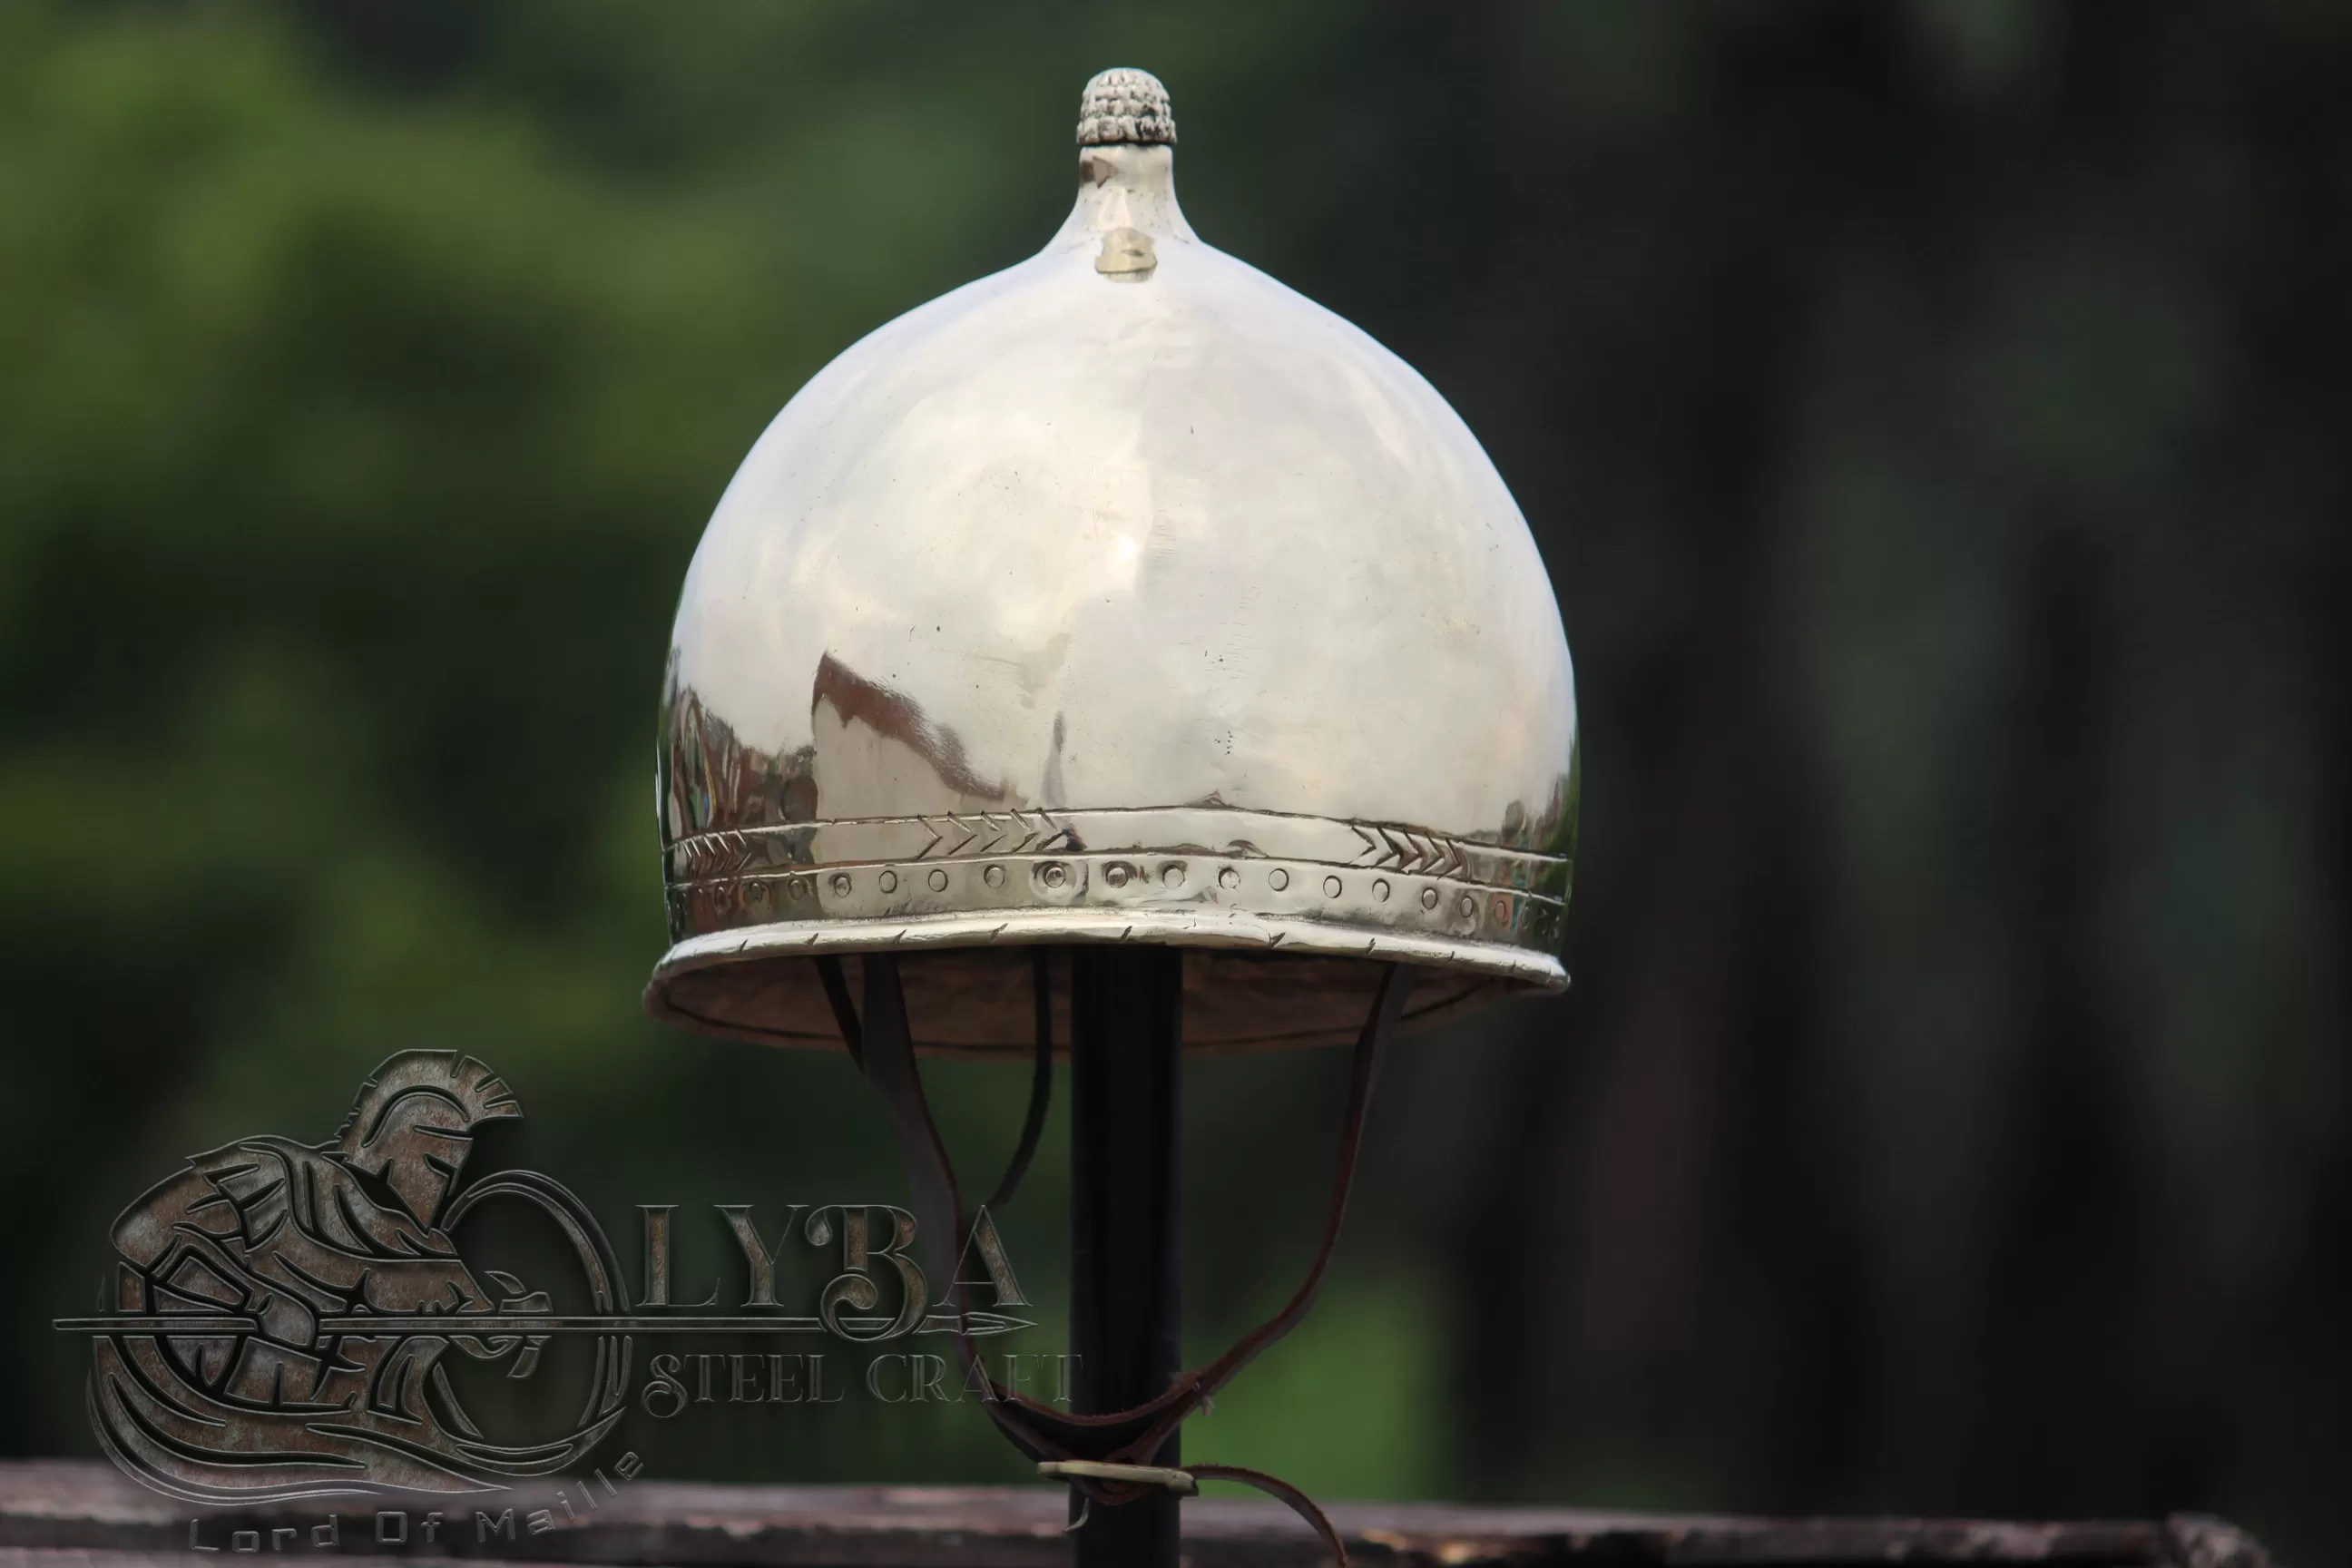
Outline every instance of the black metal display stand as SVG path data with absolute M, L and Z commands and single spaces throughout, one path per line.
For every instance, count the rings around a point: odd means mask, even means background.
M 1070 1058 L 1071 1152 L 1073 1408 L 1085 1415 L 1108 1413 L 1139 1405 L 1164 1392 L 1181 1369 L 1178 1169 L 1182 963 L 1181 952 L 1162 946 L 1084 946 L 1068 951 L 1072 1002 Z M 1179 1499 L 1171 1492 L 1117 1507 L 1096 1506 L 1072 1538 L 1079 1568 L 1173 1568 L 1178 1561 Z M 1149 1464 L 1178 1465 L 1179 1438 L 1172 1435 Z

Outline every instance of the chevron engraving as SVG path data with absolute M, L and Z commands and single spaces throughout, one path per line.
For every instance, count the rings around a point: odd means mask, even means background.
M 916 859 L 1045 852 L 1076 843 L 1068 828 L 1055 824 L 1044 813 L 1014 811 L 1001 814 L 951 815 L 917 818 L 923 829 L 933 835 L 930 841 L 916 853 Z
M 1349 825 L 1365 847 L 1353 862 L 1358 865 L 1420 874 L 1467 878 L 1467 861 L 1460 843 L 1443 837 L 1386 826 L 1352 824 Z
M 751 837 L 740 831 L 727 830 L 702 836 L 694 846 L 697 874 L 707 877 L 720 877 L 739 875 L 749 868 L 758 858 L 758 844 Z

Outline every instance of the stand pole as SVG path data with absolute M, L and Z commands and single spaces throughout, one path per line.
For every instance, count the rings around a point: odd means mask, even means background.
M 1178 1147 L 1182 953 L 1168 947 L 1083 945 L 1068 949 L 1071 975 L 1072 1299 L 1073 1408 L 1080 1414 L 1103 1414 L 1139 1405 L 1164 1391 L 1182 1368 L 1179 1310 Z M 1177 1568 L 1180 1500 L 1165 1493 L 1118 1507 L 1096 1506 L 1072 1538 L 1076 1568 Z M 1149 1464 L 1177 1466 L 1180 1440 L 1172 1435 Z

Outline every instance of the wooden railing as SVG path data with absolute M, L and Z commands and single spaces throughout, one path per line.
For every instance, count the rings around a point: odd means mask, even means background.
M 699 1485 L 646 1480 L 536 1485 L 425 1503 L 342 1500 L 241 1510 L 185 1504 L 142 1489 L 99 1462 L 0 1461 L 0 1568 L 233 1568 L 236 1557 L 400 1557 L 420 1563 L 459 1558 L 610 1565 L 857 1565 L 862 1568 L 1058 1568 L 1069 1560 L 1060 1488 L 985 1489 Z M 2182 1516 L 2161 1521 L 2016 1522 L 1878 1518 L 1788 1519 L 1618 1514 L 1563 1509 L 1341 1503 L 1330 1510 L 1360 1563 L 1470 1568 L 1482 1564 L 1698 1565 L 2046 1565 L 2050 1568 L 2267 1568 L 2267 1555 L 2252 1539 L 2217 1519 Z M 1194 1567 L 1302 1568 L 1325 1560 L 1307 1529 L 1282 1506 L 1235 1496 L 1185 1503 L 1183 1556 Z

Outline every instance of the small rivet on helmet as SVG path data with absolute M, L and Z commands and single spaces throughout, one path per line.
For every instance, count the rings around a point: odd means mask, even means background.
M 998 865 L 990 865 L 983 870 L 983 880 L 991 889 L 1003 887 L 1005 879 L 1005 874 L 1003 867 Z
M 1510 915 L 1510 908 L 1508 899 L 1498 895 L 1491 903 L 1492 918 L 1497 924 L 1507 924 Z
M 1161 868 L 1160 879 L 1163 886 L 1171 889 L 1181 887 L 1186 879 L 1186 868 L 1181 862 L 1169 862 Z
M 1439 893 L 1434 888 L 1423 889 L 1421 900 L 1422 905 L 1426 910 L 1434 910 L 1439 902 Z
M 880 875 L 878 879 L 880 889 L 885 894 L 895 892 L 898 886 L 898 879 L 896 873 L 886 869 Z
M 1288 872 L 1279 867 L 1270 871 L 1268 879 L 1270 887 L 1277 891 L 1286 889 L 1290 879 Z
M 1470 895 L 1465 893 L 1460 896 L 1457 904 L 1458 913 L 1466 918 L 1475 918 L 1476 911 L 1475 900 Z
M 1104 878 L 1107 883 L 1115 888 L 1125 887 L 1133 876 L 1133 869 L 1125 864 L 1113 862 L 1104 869 Z
M 786 885 L 788 896 L 795 901 L 806 897 L 809 890 L 807 880 L 803 878 L 796 877 L 789 879 Z
M 929 874 L 928 879 L 929 888 L 935 892 L 946 890 L 949 880 L 948 873 L 944 869 L 935 868 Z
M 769 889 L 764 883 L 755 881 L 746 885 L 746 904 L 765 905 L 769 896 Z
M 1237 888 L 1240 881 L 1240 873 L 1234 868 L 1229 866 L 1221 869 L 1218 875 L 1219 883 L 1223 889 L 1232 889 Z
M 1391 895 L 1391 885 L 1385 879 L 1376 879 L 1372 886 L 1372 891 L 1376 900 L 1386 901 Z
M 1045 886 L 1053 889 L 1058 889 L 1066 885 L 1068 878 L 1067 868 L 1057 862 L 1045 864 L 1038 874 Z
M 1338 898 L 1342 890 L 1342 881 L 1338 876 L 1328 876 L 1323 882 L 1323 890 L 1328 898 Z
M 832 888 L 836 896 L 847 896 L 852 889 L 852 879 L 847 873 L 837 873 L 832 879 Z

